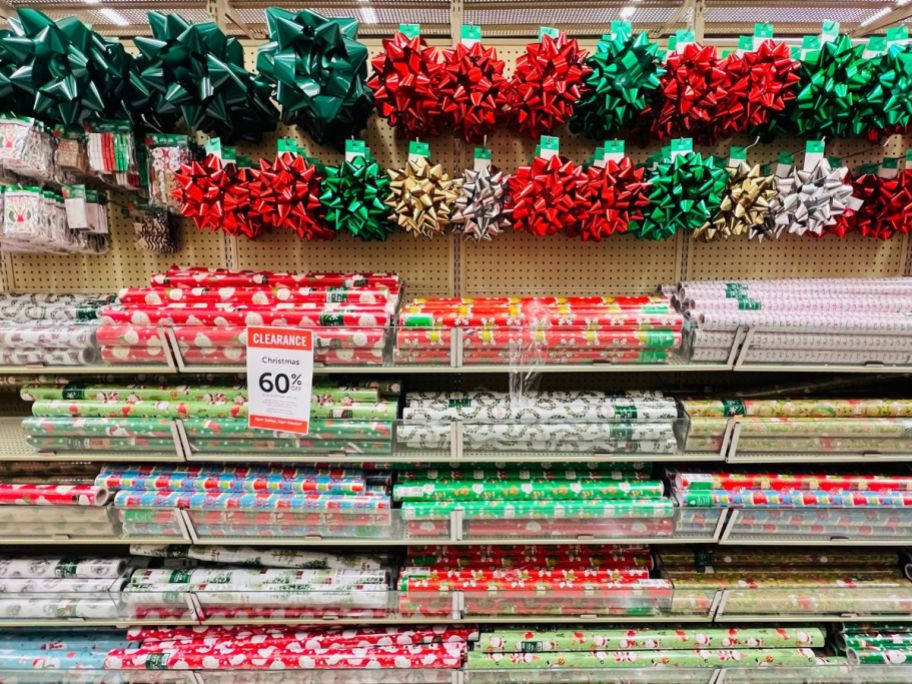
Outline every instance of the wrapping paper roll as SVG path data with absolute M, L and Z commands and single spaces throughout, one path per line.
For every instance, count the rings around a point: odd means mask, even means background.
M 310 310 L 297 307 L 259 307 L 227 306 L 215 308 L 205 304 L 173 304 L 167 306 L 126 308 L 115 306 L 108 306 L 101 309 L 99 315 L 103 324 L 167 327 L 178 327 L 187 325 L 212 327 L 223 326 L 246 326 L 263 325 L 287 326 L 316 329 L 326 327 L 353 328 L 387 328 L 392 322 L 392 318 L 383 306 L 326 305 Z
M 21 398 L 29 402 L 41 399 L 111 401 L 141 400 L 170 401 L 178 400 L 247 403 L 247 385 L 169 385 L 133 384 L 101 384 L 78 382 L 66 382 L 64 386 L 27 384 L 20 391 Z M 317 384 L 312 387 L 312 397 L 319 397 L 320 403 L 376 403 L 381 399 L 377 387 Z
M 191 439 L 210 437 L 218 437 L 226 440 L 264 438 L 273 437 L 280 440 L 300 438 L 297 434 L 287 432 L 251 429 L 245 419 L 218 419 L 190 418 L 183 421 L 184 430 Z M 318 440 L 338 438 L 344 438 L 360 440 L 389 440 L 392 436 L 392 422 L 368 421 L 318 418 L 311 421 L 308 437 Z
M 376 511 L 387 510 L 391 507 L 388 498 L 376 496 L 339 496 L 311 494 L 293 496 L 274 494 L 192 493 L 176 492 L 136 491 L 122 490 L 117 492 L 114 498 L 114 506 L 118 508 L 184 508 L 194 510 L 281 510 L 310 511 Z
M 70 437 L 40 438 L 28 437 L 27 440 L 30 445 L 41 451 L 57 452 L 62 451 L 84 451 L 89 452 L 106 451 L 170 452 L 174 451 L 174 441 L 170 439 L 124 438 L 82 438 Z
M 682 504 L 688 506 L 766 506 L 773 507 L 788 506 L 811 507 L 829 506 L 836 507 L 912 507 L 912 494 L 894 494 L 851 492 L 840 493 L 814 490 L 784 491 L 763 489 L 738 491 L 722 490 L 709 490 L 687 491 L 681 498 Z
M 92 558 L 73 560 L 58 558 L 0 558 L 0 578 L 24 578 L 28 579 L 45 578 L 64 578 L 68 577 L 86 579 L 113 579 L 123 574 L 127 566 L 127 559 L 113 558 Z
M 138 437 L 166 439 L 172 436 L 172 420 L 165 418 L 108 417 L 94 418 L 87 418 L 60 416 L 49 417 L 25 417 L 22 422 L 22 427 L 31 435 L 39 436 L 84 437 Z
M 805 363 L 858 364 L 879 363 L 891 365 L 906 365 L 912 362 L 912 353 L 908 352 L 862 351 L 842 351 L 779 349 L 748 349 L 743 360 L 751 362 Z
M 691 650 L 620 651 L 562 652 L 555 657 L 547 654 L 533 653 L 512 654 L 469 652 L 467 666 L 468 670 L 505 669 L 584 669 L 592 668 L 605 669 L 642 667 L 657 668 L 729 668 L 759 666 L 803 666 L 816 664 L 816 653 L 810 648 L 786 649 L 713 649 L 703 648 Z
M 823 629 L 816 627 L 785 627 L 781 628 L 751 627 L 726 629 L 710 627 L 699 627 L 675 630 L 647 627 L 626 629 L 588 629 L 572 631 L 554 630 L 497 630 L 493 632 L 482 632 L 477 650 L 483 653 L 528 653 L 589 651 L 679 650 L 749 648 L 787 648 L 791 647 L 818 648 L 824 645 L 826 634 Z
M 97 325 L 87 324 L 79 325 L 46 327 L 38 325 L 27 326 L 5 327 L 0 324 L 0 348 L 11 350 L 16 349 L 31 349 L 35 348 L 49 350 L 55 349 L 66 350 L 80 350 L 89 349 L 95 346 Z
M 674 486 L 691 490 L 699 490 L 726 489 L 733 490 L 747 487 L 761 489 L 783 490 L 796 489 L 812 489 L 826 491 L 863 490 L 867 492 L 912 492 L 912 477 L 899 476 L 806 474 L 782 473 L 750 473 L 730 472 L 716 473 L 694 472 L 674 472 Z
M 590 348 L 603 350 L 622 349 L 662 349 L 679 347 L 681 342 L 680 329 L 665 328 L 631 329 L 615 328 L 543 329 L 539 330 L 510 327 L 467 328 L 462 337 L 464 350 L 499 349 L 586 349 Z M 398 349 L 424 349 L 449 348 L 453 339 L 450 329 L 424 328 L 400 328 L 395 335 Z
M 103 506 L 110 498 L 109 492 L 102 487 L 87 485 L 27 484 L 12 484 L 0 482 L 0 505 L 41 506 L 77 505 L 82 506 Z
M 220 327 L 187 325 L 173 328 L 175 337 L 182 349 L 220 347 L 244 347 L 247 341 L 246 326 L 232 326 Z M 315 350 L 323 350 L 343 348 L 364 349 L 382 349 L 386 342 L 386 332 L 383 328 L 355 327 L 351 328 L 330 328 L 314 330 L 313 339 Z
M 897 558 L 895 552 L 881 552 L 858 549 L 829 549 L 818 551 L 795 551 L 779 552 L 766 548 L 761 555 L 750 549 L 727 548 L 723 550 L 707 547 L 691 549 L 684 550 L 669 548 L 663 549 L 661 553 L 662 559 L 666 567 L 677 566 L 686 566 L 724 568 L 729 566 L 750 567 L 761 565 L 774 565 L 784 570 L 791 566 L 839 566 L 843 567 L 857 565 L 869 571 L 873 567 L 887 568 L 895 575 Z
M 437 520 L 447 519 L 453 510 L 460 509 L 466 519 L 558 519 L 671 518 L 674 514 L 674 504 L 668 499 L 644 499 L 631 502 L 570 500 L 506 501 L 488 499 L 480 501 L 438 501 L 423 503 L 405 502 L 401 509 L 403 519 L 408 521 Z
M 121 346 L 100 346 L 99 351 L 99 358 L 104 362 L 112 365 L 125 364 L 158 364 L 167 363 L 167 354 L 164 347 L 157 345 L 153 345 L 146 347 L 134 347 L 119 345 Z
M 462 424 L 462 437 L 464 446 L 473 449 L 544 449 L 564 451 L 584 449 L 598 449 L 601 444 L 619 441 L 653 441 L 657 443 L 669 442 L 677 446 L 672 423 L 549 423 L 533 425 L 467 423 Z M 398 442 L 414 448 L 448 448 L 450 443 L 450 430 L 447 424 L 400 425 L 397 431 Z
M 45 349 L 37 348 L 0 349 L 0 364 L 6 365 L 29 366 L 33 365 L 38 366 L 68 366 L 91 365 L 97 362 L 99 356 L 95 349 L 72 350 L 68 349 Z
M 562 467 L 542 467 L 532 466 L 526 467 L 518 465 L 490 468 L 482 466 L 475 468 L 459 466 L 444 466 L 432 468 L 413 468 L 399 473 L 397 478 L 400 483 L 422 481 L 448 482 L 470 480 L 514 480 L 521 481 L 536 480 L 540 481 L 559 480 L 625 480 L 646 479 L 646 475 L 640 470 L 636 470 L 631 466 L 644 464 L 619 463 L 615 464 L 605 463 L 592 463 Z
M 96 337 L 98 344 L 104 347 L 139 347 L 154 353 L 156 349 L 167 345 L 162 335 L 160 328 L 151 326 L 127 325 L 100 325 L 97 331 Z
M 514 499 L 535 500 L 563 499 L 567 500 L 644 499 L 661 497 L 665 488 L 661 481 L 653 480 L 616 481 L 599 481 L 566 483 L 553 481 L 535 482 L 501 480 L 488 482 L 435 482 L 395 484 L 392 497 L 397 501 L 468 501 Z
M 683 402 L 684 408 L 690 416 L 722 417 L 727 416 L 796 417 L 808 418 L 861 417 L 912 417 L 912 400 L 900 399 L 789 399 L 755 400 L 748 399 L 694 400 L 687 399 Z
M 387 287 L 363 287 L 341 288 L 277 286 L 273 287 L 213 287 L 197 286 L 199 287 L 143 288 L 123 288 L 117 294 L 117 302 L 122 305 L 136 305 L 159 306 L 175 302 L 196 303 L 213 303 L 222 302 L 234 305 L 245 305 L 262 306 L 292 303 L 354 303 L 368 305 L 376 305 L 386 303 L 391 290 Z
M 263 271 L 235 271 L 219 268 L 172 266 L 166 273 L 152 274 L 150 281 L 155 286 L 193 286 L 238 287 L 264 285 L 278 285 L 302 287 L 308 286 L 323 287 L 363 287 L 384 285 L 390 287 L 399 287 L 401 283 L 399 276 L 392 273 L 298 273 Z

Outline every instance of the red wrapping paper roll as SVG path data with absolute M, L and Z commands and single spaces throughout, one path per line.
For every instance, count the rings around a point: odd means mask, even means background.
M 115 307 L 103 307 L 99 314 L 105 323 L 123 324 L 175 326 L 188 325 L 219 326 L 240 326 L 263 325 L 292 326 L 311 328 L 326 327 L 387 327 L 391 321 L 391 315 L 381 308 L 348 307 L 314 311 L 306 311 L 282 308 L 212 308 L 205 306 L 174 305 L 166 307 L 154 307 L 127 309 Z
M 184 267 L 172 266 L 166 273 L 152 274 L 151 281 L 154 286 L 199 287 L 248 287 L 265 285 L 295 287 L 385 287 L 398 290 L 401 286 L 401 280 L 398 275 L 390 273 L 297 273 L 262 271 L 232 271 L 220 268 L 212 269 L 204 267 Z
M 131 364 L 141 364 L 146 363 L 153 364 L 158 364 L 167 363 L 167 359 L 162 346 L 145 347 L 113 346 L 101 346 L 99 351 L 102 361 L 110 365 Z
M 211 365 L 216 364 L 227 364 L 232 365 L 246 362 L 246 347 L 188 348 L 181 346 L 181 354 L 185 364 Z M 331 349 L 315 350 L 314 361 L 327 365 L 357 365 L 361 364 L 376 365 L 383 365 L 383 349 L 353 349 Z
M 314 345 L 316 350 L 345 348 L 362 349 L 382 349 L 385 345 L 387 331 L 382 328 L 319 328 L 314 330 Z M 238 347 L 246 345 L 246 328 L 241 326 L 220 327 L 202 326 L 182 326 L 173 328 L 174 335 L 182 349 L 189 348 Z
M 233 305 L 264 307 L 275 304 L 304 303 L 318 304 L 329 303 L 345 303 L 376 306 L 381 306 L 390 298 L 390 290 L 383 288 L 353 288 L 349 289 L 277 286 L 272 288 L 256 287 L 226 287 L 215 287 L 127 288 L 120 290 L 117 296 L 117 302 L 123 306 L 162 306 L 172 303 L 210 303 L 221 302 Z

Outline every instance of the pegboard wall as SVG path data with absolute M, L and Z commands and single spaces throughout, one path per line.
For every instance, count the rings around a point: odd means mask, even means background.
M 681 233 L 671 240 L 648 242 L 617 235 L 595 244 L 561 236 L 542 238 L 512 232 L 480 244 L 449 235 L 428 240 L 397 232 L 385 242 L 365 243 L 346 235 L 329 242 L 305 242 L 290 233 L 271 233 L 255 241 L 197 230 L 190 221 L 181 221 L 178 254 L 158 258 L 136 248 L 132 225 L 115 196 L 109 212 L 113 247 L 108 254 L 98 256 L 2 255 L 2 287 L 7 291 L 113 291 L 122 286 L 147 284 L 149 276 L 173 263 L 242 269 L 353 271 L 374 270 L 398 272 L 405 279 L 411 296 L 522 294 L 604 294 L 654 291 L 657 285 L 686 278 L 889 276 L 912 274 L 912 241 L 907 236 L 884 242 L 852 236 L 843 239 L 784 236 L 781 240 L 759 242 L 740 239 L 703 244 Z M 842 158 L 851 169 L 886 156 L 903 156 L 912 139 L 896 135 L 880 146 L 859 139 L 827 141 L 827 154 Z M 281 126 L 257 145 L 239 143 L 237 152 L 255 159 L 274 157 L 278 137 L 295 137 L 309 154 L 327 163 L 339 163 L 343 155 L 330 147 L 316 145 L 293 127 Z M 403 167 L 407 158 L 408 141 L 398 140 L 386 122 L 372 115 L 364 136 L 376 159 L 386 167 Z M 495 165 L 508 171 L 528 162 L 537 143 L 501 129 L 487 140 Z M 473 145 L 443 136 L 430 140 L 432 159 L 456 177 L 471 166 Z M 773 163 L 780 150 L 792 151 L 800 161 L 805 142 L 794 138 L 753 146 L 747 155 L 750 163 Z M 560 130 L 562 153 L 580 163 L 588 158 L 596 143 Z M 485 41 L 497 47 L 509 73 L 527 41 L 501 39 Z M 729 145 L 751 145 L 752 139 L 740 138 L 698 151 L 727 156 Z M 658 142 L 647 150 L 628 146 L 628 155 L 641 162 L 660 146 Z M 252 70 L 256 57 L 256 43 L 244 42 L 247 67 Z M 364 40 L 373 54 L 382 48 L 379 40 Z M 588 50 L 594 49 L 594 39 L 579 42 Z M 449 41 L 430 40 L 431 44 L 444 47 Z

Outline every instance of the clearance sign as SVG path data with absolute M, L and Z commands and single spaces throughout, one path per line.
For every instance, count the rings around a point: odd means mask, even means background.
M 247 332 L 248 427 L 308 434 L 309 429 L 314 358 L 313 331 L 290 328 L 264 327 L 248 327 Z

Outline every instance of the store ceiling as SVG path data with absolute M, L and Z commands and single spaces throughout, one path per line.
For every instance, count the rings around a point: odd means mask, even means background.
M 912 22 L 912 0 L 804 0 L 799 7 L 789 0 L 765 0 L 761 6 L 750 0 L 552 0 L 548 2 L 528 0 L 316 0 L 311 9 L 329 16 L 354 16 L 362 22 L 361 36 L 386 36 L 400 23 L 420 23 L 424 35 L 445 37 L 450 34 L 450 27 L 464 23 L 481 24 L 485 36 L 524 39 L 536 36 L 539 25 L 556 26 L 575 36 L 597 36 L 604 32 L 611 21 L 623 17 L 655 36 L 671 34 L 677 29 L 687 28 L 694 10 L 703 16 L 707 41 L 724 43 L 740 34 L 752 32 L 754 23 L 760 21 L 774 23 L 777 37 L 797 36 L 818 31 L 822 19 L 839 20 L 844 31 L 860 35 L 870 32 L 882 32 L 885 25 Z M 148 32 L 146 10 L 179 13 L 191 22 L 201 22 L 209 19 L 206 2 L 185 0 L 0 0 L 0 13 L 10 13 L 17 7 L 35 7 L 55 18 L 76 15 L 103 33 L 130 37 Z M 234 19 L 227 27 L 230 32 L 258 37 L 264 35 L 263 9 L 277 3 L 254 0 L 209 0 L 211 5 L 221 4 Z

